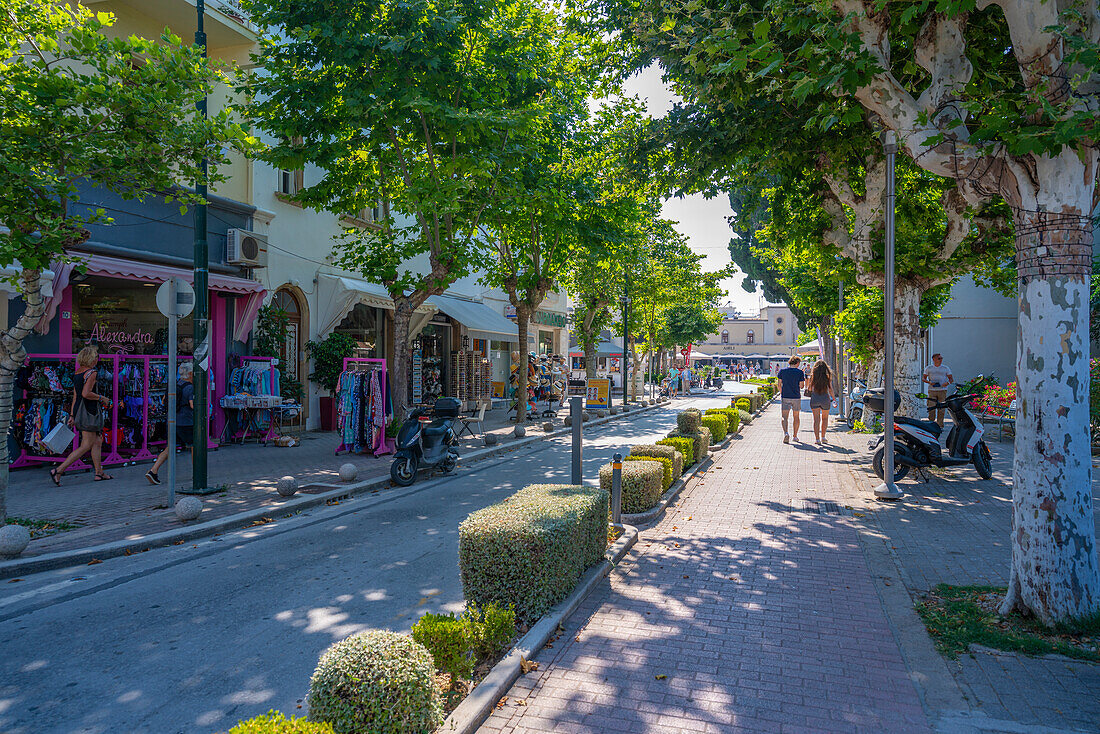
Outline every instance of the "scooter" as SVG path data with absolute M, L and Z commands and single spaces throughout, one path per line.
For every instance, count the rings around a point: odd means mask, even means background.
M 846 418 L 846 421 L 849 427 L 854 427 L 856 421 L 863 420 L 864 412 L 863 396 L 867 389 L 867 385 L 865 381 L 856 379 L 856 385 L 851 391 L 849 395 L 849 401 Z
M 956 393 L 945 400 L 930 406 L 929 410 L 945 408 L 951 412 L 953 424 L 948 434 L 945 450 L 938 441 L 943 429 L 936 422 L 901 416 L 894 416 L 894 482 L 901 481 L 912 467 L 923 475 L 923 469 L 929 466 L 945 467 L 972 464 L 981 478 L 989 480 L 992 476 L 991 454 L 983 438 L 984 428 L 976 415 L 965 406 L 979 395 Z M 871 441 L 868 448 L 874 450 L 873 465 L 875 472 L 880 479 L 884 477 L 885 439 L 884 434 Z M 871 407 L 871 396 L 867 395 L 868 407 Z M 895 406 L 899 402 L 895 390 Z
M 410 411 L 398 432 L 395 457 L 390 469 L 391 481 L 400 486 L 410 486 L 415 482 L 418 471 L 439 468 L 445 475 L 453 472 L 458 465 L 459 455 L 453 447 L 459 442 L 453 428 L 461 405 L 457 399 L 444 397 L 437 399 L 432 408 L 418 407 Z M 420 420 L 427 416 L 435 419 L 428 421 Z

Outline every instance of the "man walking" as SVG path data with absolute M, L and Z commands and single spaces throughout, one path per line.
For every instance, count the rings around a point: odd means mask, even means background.
M 179 382 L 177 388 L 176 413 L 176 437 L 177 447 L 181 450 L 191 446 L 193 454 L 194 409 L 193 367 L 191 361 L 181 362 L 178 368 Z M 166 446 L 158 456 L 150 470 L 145 475 L 148 482 L 155 485 L 161 484 L 158 472 L 161 467 L 167 460 L 171 446 Z
M 932 357 L 932 364 L 925 367 L 923 374 L 922 381 L 929 386 L 927 392 L 928 420 L 935 421 L 942 429 L 944 425 L 945 409 L 940 407 L 937 411 L 932 406 L 942 402 L 947 398 L 947 389 L 949 385 L 954 384 L 953 375 L 949 367 L 943 364 L 943 359 L 941 353 L 934 353 Z
M 799 367 L 800 359 L 796 354 L 789 359 L 789 366 L 778 372 L 778 378 L 781 385 L 781 403 L 783 435 L 783 444 L 790 444 L 790 436 L 788 432 L 788 413 L 793 410 L 793 439 L 798 442 L 798 432 L 800 424 L 800 412 L 803 386 L 805 382 L 805 375 Z

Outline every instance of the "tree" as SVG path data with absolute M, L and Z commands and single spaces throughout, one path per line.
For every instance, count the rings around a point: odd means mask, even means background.
M 592 183 L 578 174 L 577 165 L 583 143 L 580 137 L 587 110 L 584 92 L 590 85 L 580 83 L 585 77 L 583 39 L 565 30 L 554 15 L 546 12 L 540 20 L 532 16 L 531 50 L 539 56 L 537 65 L 547 91 L 543 94 L 539 119 L 510 138 L 496 184 L 499 193 L 497 203 L 489 208 L 480 229 L 484 240 L 489 243 L 497 256 L 490 261 L 482 282 L 502 288 L 516 311 L 519 342 L 518 376 L 528 376 L 528 331 L 531 318 L 548 293 L 556 286 L 571 261 L 578 222 L 576 214 L 579 206 L 594 197 Z M 517 423 L 526 419 L 526 377 L 518 381 Z
M 1095 133 L 1097 96 L 1100 91 L 1100 10 L 1097 0 L 921 0 L 914 2 L 847 0 L 810 4 L 788 0 L 758 0 L 732 5 L 693 0 L 666 7 L 640 1 L 626 3 L 622 15 L 646 16 L 643 24 L 662 46 L 676 47 L 693 68 L 713 70 L 712 88 L 748 81 L 766 86 L 769 100 L 784 109 L 805 110 L 807 132 L 818 134 L 868 116 L 897 135 L 904 152 L 923 169 L 954 181 L 962 201 L 975 208 L 999 196 L 1012 211 L 1020 305 L 1017 376 L 1019 401 L 1013 488 L 1012 576 L 1002 611 L 1032 612 L 1048 625 L 1100 613 L 1100 576 L 1091 493 L 1088 418 L 1088 282 L 1091 266 L 1092 227 L 1090 215 L 1098 201 L 1097 172 L 1100 159 Z
M 308 161 L 324 170 L 324 179 L 299 191 L 294 198 L 306 206 L 345 215 L 382 202 L 385 216 L 371 226 L 349 226 L 336 249 L 336 262 L 387 288 L 394 302 L 394 405 L 401 413 L 408 396 L 411 320 L 416 309 L 488 259 L 478 231 L 485 212 L 499 200 L 497 181 L 510 141 L 538 119 L 547 83 L 538 66 L 543 35 L 532 33 L 545 20 L 545 12 L 529 1 L 480 3 L 467 0 L 393 2 L 389 0 L 336 0 L 324 3 L 287 3 L 280 0 L 250 0 L 252 19 L 269 30 L 255 60 L 261 68 L 248 85 L 256 99 L 250 113 L 259 127 L 279 140 L 265 157 L 280 167 L 299 168 Z
M 179 187 L 203 179 L 199 161 L 205 156 L 212 166 L 207 182 L 221 181 L 215 168 L 227 162 L 223 147 L 249 148 L 250 140 L 225 112 L 203 121 L 194 104 L 227 77 L 204 59 L 200 50 L 167 33 L 158 40 L 110 36 L 115 18 L 107 12 L 93 13 L 81 5 L 33 0 L 8 0 L 0 14 L 0 130 L 0 220 L 0 266 L 21 265 L 18 285 L 26 307 L 14 325 L 0 334 L 0 435 L 7 435 L 11 418 L 14 376 L 27 357 L 22 343 L 44 311 L 40 274 L 54 262 L 73 262 L 72 249 L 88 239 L 87 224 L 110 222 L 105 212 L 80 205 L 81 191 L 93 187 L 105 188 L 127 199 L 142 199 L 151 192 L 181 201 L 181 206 L 200 201 L 191 191 Z M 0 525 L 6 520 L 6 492 L 8 484 L 8 444 L 0 445 Z

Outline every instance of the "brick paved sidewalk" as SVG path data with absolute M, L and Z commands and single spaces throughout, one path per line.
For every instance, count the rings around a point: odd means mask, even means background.
M 779 444 L 778 408 L 772 406 L 720 455 L 713 469 L 691 485 L 657 527 L 644 531 L 637 547 L 568 621 L 560 639 L 539 654 L 540 670 L 522 677 L 481 730 L 487 732 L 928 732 L 927 720 L 878 597 L 850 518 L 836 513 L 850 478 L 843 463 L 827 461 L 833 454 L 807 444 Z
M 13 517 L 37 520 L 65 521 L 77 528 L 33 540 L 21 557 L 25 558 L 125 539 L 134 539 L 182 526 L 167 505 L 167 486 L 151 486 L 144 477 L 152 462 L 110 467 L 105 470 L 115 478 L 105 482 L 94 482 L 90 471 L 65 474 L 61 487 L 54 487 L 45 466 L 12 471 L 8 496 L 8 512 Z M 286 501 L 274 491 L 278 479 L 289 474 L 298 478 L 304 494 L 328 491 L 329 486 L 308 486 L 338 484 L 338 468 L 349 461 L 359 467 L 359 480 L 387 477 L 393 456 L 334 454 L 340 440 L 335 433 L 305 432 L 300 447 L 284 448 L 253 443 L 225 446 L 208 454 L 208 477 L 210 485 L 224 490 L 204 497 L 203 521 L 215 520 L 242 512 L 270 507 L 274 516 Z M 508 411 L 487 411 L 484 432 L 496 434 L 502 444 L 512 440 L 513 425 Z M 179 454 L 177 487 L 191 487 L 190 455 Z M 477 438 L 465 437 L 460 443 L 460 454 L 485 446 L 480 434 Z M 529 436 L 541 435 L 541 420 L 526 423 Z M 568 407 L 561 409 L 553 424 L 559 430 Z M 168 478 L 166 466 L 159 473 L 163 482 Z

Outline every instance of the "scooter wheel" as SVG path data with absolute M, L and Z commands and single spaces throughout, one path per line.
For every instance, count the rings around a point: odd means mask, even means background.
M 390 472 L 392 481 L 399 486 L 411 486 L 415 481 L 418 468 L 418 462 L 414 457 L 406 456 L 399 456 L 392 462 Z
M 875 453 L 873 457 L 873 466 L 875 473 L 880 479 L 884 479 L 885 473 L 884 459 L 885 451 L 885 446 L 881 446 Z M 900 481 L 909 473 L 909 466 L 900 464 L 895 461 L 894 472 L 894 483 Z M 895 448 L 895 458 L 898 452 Z
M 977 472 L 981 478 L 987 480 L 992 478 L 993 472 L 991 462 L 991 455 L 989 450 L 984 441 L 980 441 L 974 450 L 972 462 Z
M 458 462 L 458 455 L 451 454 L 443 463 L 441 468 L 443 474 L 450 474 L 457 468 Z

